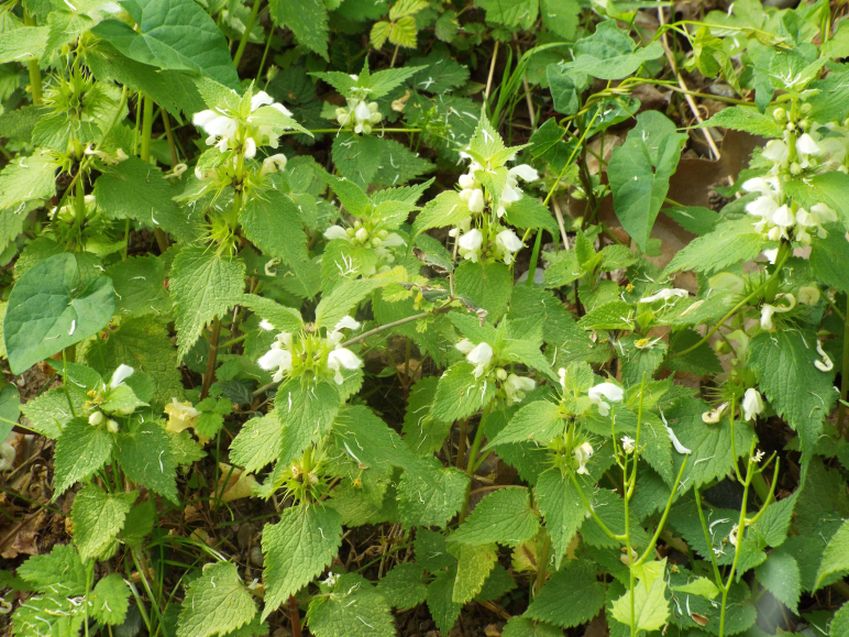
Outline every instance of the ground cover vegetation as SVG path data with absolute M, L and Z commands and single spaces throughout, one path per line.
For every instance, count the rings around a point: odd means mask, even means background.
M 0 629 L 11 635 L 382 637 L 392 635 L 558 636 L 849 635 L 849 401 L 849 65 L 849 23 L 844 2 L 665 2 L 606 0 L 8 0 L 0 4 L 0 249 L 3 384 L 0 388 Z

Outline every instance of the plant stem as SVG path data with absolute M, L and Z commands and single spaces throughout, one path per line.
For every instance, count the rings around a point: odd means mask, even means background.
M 32 103 L 37 106 L 41 106 L 43 97 L 42 78 L 40 68 L 37 59 L 27 60 L 27 67 L 30 84 Z M 35 23 L 28 11 L 24 8 L 23 18 L 24 24 L 32 27 Z
M 446 304 L 429 311 L 425 311 L 387 323 L 378 326 L 362 333 L 342 343 L 341 346 L 346 347 L 359 343 L 374 335 L 393 328 L 425 318 L 432 315 L 439 314 L 446 311 L 451 307 L 451 303 Z
M 620 542 L 625 541 L 626 538 L 624 534 L 617 534 L 610 529 L 598 515 L 583 490 L 576 478 L 574 472 L 570 472 L 570 479 L 574 486 L 578 492 L 579 496 L 588 512 L 599 527 L 610 539 Z
M 140 157 L 143 161 L 148 162 L 150 158 L 150 149 L 152 133 L 153 119 L 153 102 L 149 95 L 143 95 L 142 128 L 142 134 L 140 152 Z
M 838 426 L 841 433 L 845 436 L 848 428 L 845 421 L 846 409 L 845 402 L 849 396 L 849 294 L 847 294 L 846 305 L 846 311 L 844 315 L 843 346 L 841 366 L 841 375 L 840 396 L 842 400 L 839 407 L 839 411 Z
M 288 602 L 288 611 L 291 627 L 292 637 L 302 637 L 302 632 L 301 627 L 300 616 L 297 601 L 294 596 L 290 596 Z
M 483 441 L 483 434 L 484 430 L 483 421 L 484 416 L 482 416 L 480 421 L 477 426 L 476 432 L 466 458 L 466 467 L 465 472 L 469 478 L 469 483 L 466 492 L 463 505 L 458 518 L 461 523 L 465 519 L 470 504 L 471 486 L 478 454 Z
M 247 22 L 243 33 L 240 39 L 238 47 L 234 55 L 233 62 L 234 67 L 238 68 L 242 57 L 246 48 L 249 39 L 250 33 L 255 25 L 261 4 L 261 0 L 254 0 L 254 2 Z

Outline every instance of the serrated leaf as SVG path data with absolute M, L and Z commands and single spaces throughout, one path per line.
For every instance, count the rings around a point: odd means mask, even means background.
M 458 193 L 452 190 L 443 192 L 427 202 L 417 214 L 413 226 L 413 230 L 416 235 L 430 228 L 454 226 L 468 218 L 470 214 L 467 206 L 460 197 Z
M 770 554 L 765 562 L 758 567 L 755 573 L 759 583 L 765 588 L 780 602 L 794 612 L 798 612 L 798 606 L 801 593 L 801 579 L 799 567 L 795 559 L 789 554 L 777 551 Z
M 392 25 L 386 21 L 379 21 L 374 23 L 370 32 L 369 40 L 373 48 L 380 50 L 388 38 L 392 28 Z
M 829 541 L 822 554 L 822 560 L 818 569 L 813 591 L 818 590 L 827 584 L 833 582 L 841 576 L 849 572 L 849 520 L 845 520 Z
M 161 495 L 173 503 L 178 504 L 176 481 L 176 465 L 168 436 L 160 422 L 156 421 L 132 422 L 127 429 L 120 431 L 116 438 L 116 450 L 115 457 L 128 478 L 137 484 L 144 486 Z
M 137 30 L 125 23 L 112 19 L 103 21 L 92 30 L 98 37 L 107 41 L 129 59 L 164 70 L 189 71 L 208 76 L 225 85 L 233 87 L 239 84 L 237 74 L 232 63 L 225 38 L 205 9 L 192 0 L 148 0 L 140 3 L 129 3 L 126 8 L 138 25 Z
M 84 391 L 69 384 L 67 393 L 60 387 L 50 389 L 33 398 L 21 407 L 22 412 L 29 422 L 29 426 L 38 433 L 50 439 L 57 439 L 61 434 L 63 429 L 72 419 L 75 413 L 80 413 L 87 398 Z
M 833 389 L 833 375 L 816 369 L 813 362 L 820 358 L 815 349 L 816 337 L 810 332 L 785 330 L 774 334 L 762 333 L 752 339 L 749 364 L 756 375 L 761 389 L 775 409 L 799 435 L 804 449 L 811 449 L 821 430 L 824 419 L 836 399 L 836 394 Z
M 136 497 L 136 492 L 108 494 L 95 485 L 90 484 L 76 494 L 70 515 L 74 526 L 74 539 L 82 559 L 86 560 L 100 556 L 107 549 L 123 528 L 124 522 Z
M 55 181 L 55 175 L 57 167 L 56 161 L 47 151 L 29 157 L 19 156 L 8 163 L 0 172 L 0 210 L 12 208 L 33 200 L 40 201 L 53 196 L 56 192 Z
M 765 241 L 754 229 L 751 218 L 745 217 L 737 220 L 720 222 L 713 231 L 696 238 L 675 255 L 666 268 L 667 273 L 688 270 L 710 274 L 717 272 L 729 266 L 751 260 L 763 250 Z
M 103 429 L 89 425 L 85 420 L 78 418 L 71 421 L 65 428 L 57 441 L 54 459 L 54 499 L 74 484 L 92 475 L 106 463 L 112 455 L 113 437 Z
M 438 382 L 435 396 L 431 408 L 431 413 L 433 417 L 442 422 L 451 422 L 472 416 L 492 400 L 495 395 L 495 388 L 494 383 L 474 378 L 472 366 L 464 361 L 453 365 L 446 370 Z
M 589 514 L 572 482 L 557 468 L 553 468 L 541 473 L 534 487 L 534 497 L 545 522 L 545 528 L 551 538 L 554 553 L 555 567 L 559 568 L 570 544 L 584 520 Z
M 112 279 L 116 297 L 116 314 L 125 317 L 139 317 L 153 314 L 157 316 L 167 315 L 170 310 L 170 302 L 165 287 L 165 266 L 161 257 L 146 255 L 126 259 L 107 268 L 107 274 Z
M 321 56 L 324 60 L 328 60 L 328 43 L 329 35 L 328 28 L 327 7 L 324 0 L 299 0 L 295 2 L 291 0 L 272 0 L 270 6 L 270 13 L 276 24 L 289 29 L 293 32 L 298 43 Z
M 115 626 L 123 624 L 126 618 L 129 605 L 130 590 L 119 573 L 111 573 L 98 581 L 88 597 L 89 611 L 99 623 Z
M 427 590 L 424 580 L 424 569 L 418 563 L 400 563 L 391 569 L 377 584 L 377 589 L 391 606 L 399 610 L 406 610 L 414 607 L 425 601 Z
M 512 290 L 513 278 L 510 268 L 502 263 L 494 262 L 479 262 L 463 261 L 455 271 L 455 281 L 457 293 L 464 297 L 477 307 L 485 309 L 488 313 L 488 318 L 492 321 L 496 321 L 506 310 Z
M 86 590 L 86 570 L 76 550 L 71 544 L 65 545 L 55 545 L 48 554 L 36 555 L 29 558 L 17 569 L 17 575 L 37 591 L 46 593 L 55 592 L 56 583 L 61 582 L 63 586 L 63 592 L 69 595 L 83 595 Z
M 671 590 L 682 593 L 695 595 L 707 599 L 713 599 L 719 595 L 719 590 L 714 582 L 706 577 L 700 576 L 687 583 L 687 584 L 672 586 Z
M 340 406 L 340 396 L 335 384 L 323 381 L 312 383 L 309 378 L 301 377 L 288 380 L 279 388 L 275 398 L 276 414 L 282 429 L 280 435 L 280 462 L 288 463 L 300 456 L 311 443 L 317 443 L 330 429 Z
M 342 538 L 341 516 L 335 511 L 319 504 L 311 505 L 306 504 L 287 508 L 282 512 L 278 523 L 265 525 L 262 535 L 262 547 L 264 558 L 263 580 L 266 586 L 265 605 L 262 614 L 262 620 L 324 570 L 336 554 Z
M 842 292 L 849 292 L 849 278 L 841 264 L 849 263 L 849 243 L 844 236 L 845 232 L 838 226 L 834 225 L 829 228 L 828 236 L 824 238 L 815 237 L 812 241 L 810 260 L 811 269 L 819 281 Z
M 755 107 L 747 105 L 737 105 L 724 108 L 719 111 L 708 120 L 701 124 L 702 127 L 721 127 L 744 132 L 763 137 L 778 138 L 782 136 L 784 129 L 774 118 L 769 115 L 762 113 Z
M 248 199 L 241 214 L 240 221 L 246 237 L 266 255 L 278 259 L 285 264 L 296 268 L 308 260 L 307 241 L 298 212 L 297 207 L 288 196 L 277 191 L 271 191 Z
M 532 441 L 544 445 L 551 441 L 555 436 L 562 432 L 565 425 L 559 405 L 544 400 L 528 403 L 515 412 L 507 425 L 496 434 L 486 447 L 487 449 L 502 444 Z
M 481 590 L 486 580 L 496 563 L 498 555 L 497 544 L 485 544 L 483 545 L 461 545 L 458 550 L 458 559 L 457 570 L 452 595 L 452 601 L 459 604 L 464 604 L 474 598 Z
M 547 231 L 554 237 L 558 236 L 559 230 L 555 219 L 546 206 L 535 197 L 524 194 L 518 201 L 511 204 L 506 210 L 505 219 L 512 226 L 522 229 L 543 229 Z
M 188 585 L 185 598 L 182 604 L 176 633 L 178 637 L 209 637 L 228 634 L 247 624 L 254 618 L 257 608 L 252 596 L 243 583 L 235 565 L 227 562 L 221 562 L 205 566 L 202 575 Z
M 441 573 L 432 581 L 428 587 L 426 600 L 429 611 L 438 629 L 444 634 L 448 634 L 456 622 L 462 609 L 462 605 L 452 601 L 454 579 L 455 575 L 452 568 Z
M 462 472 L 452 467 L 441 467 L 428 464 L 421 468 L 408 470 L 403 473 L 398 484 L 398 509 L 402 522 L 409 527 L 418 526 L 429 526 L 444 527 L 447 523 L 462 507 L 469 481 L 468 476 Z
M 654 41 L 644 47 L 638 48 L 628 34 L 617 26 L 615 20 L 609 20 L 598 25 L 592 34 L 578 41 L 575 46 L 575 59 L 570 65 L 571 69 L 600 79 L 611 80 L 621 79 L 636 72 L 645 62 L 659 58 L 664 54 L 660 42 Z
M 535 622 L 523 616 L 513 616 L 505 625 L 502 633 L 502 637 L 562 637 L 563 633 L 561 629 L 542 623 Z
M 634 330 L 634 307 L 625 301 L 617 300 L 598 305 L 589 310 L 578 322 L 578 326 L 587 330 Z
M 687 135 L 676 131 L 676 125 L 659 111 L 648 111 L 638 115 L 636 127 L 629 132 L 624 143 L 613 151 L 608 166 L 608 175 L 613 195 L 614 211 L 625 229 L 642 250 L 646 251 L 651 231 L 669 188 L 669 179 L 676 170 Z
M 38 59 L 43 55 L 49 35 L 49 28 L 45 26 L 20 26 L 9 30 L 4 31 L 2 42 L 0 46 L 0 64 L 5 64 L 11 62 L 17 62 L 22 63 L 28 60 Z
M 170 288 L 174 300 L 175 308 L 178 349 L 178 358 L 182 359 L 201 334 L 205 325 L 214 319 L 222 316 L 240 301 L 244 292 L 245 266 L 240 260 L 221 257 L 211 250 L 191 246 L 183 248 L 176 256 L 171 269 Z
M 829 637 L 841 637 L 844 635 L 849 634 L 849 602 L 846 602 L 834 615 L 830 627 Z
M 630 590 L 612 603 L 612 615 L 619 622 L 629 626 L 635 626 L 638 631 L 652 631 L 661 629 L 669 619 L 670 613 L 669 602 L 665 599 L 666 583 L 665 575 L 666 565 L 666 558 L 660 561 L 655 561 L 632 567 L 638 579 L 633 592 L 633 603 Z
M 530 504 L 528 489 L 521 487 L 503 487 L 485 496 L 475 507 L 468 517 L 448 539 L 459 544 L 480 545 L 496 542 L 503 545 L 516 546 L 534 536 L 539 528 L 539 522 Z
M 486 15 L 486 22 L 510 28 L 530 29 L 538 17 L 539 0 L 512 0 L 508 2 L 501 0 L 475 0 L 475 4 L 484 10 Z
M 272 463 L 279 457 L 281 448 L 282 429 L 277 415 L 273 410 L 267 414 L 249 419 L 244 424 L 230 445 L 230 462 L 243 467 L 246 472 L 253 473 Z
M 329 594 L 313 596 L 307 611 L 306 621 L 312 634 L 316 637 L 337 637 L 341 635 L 348 637 L 393 637 L 396 633 L 390 607 L 384 598 L 366 579 L 355 573 L 340 575 Z
M 594 565 L 587 562 L 575 561 L 567 563 L 565 567 L 556 573 L 551 578 L 542 588 L 530 604 L 525 614 L 529 618 L 553 624 L 562 628 L 570 628 L 586 622 L 593 618 L 603 606 L 605 602 L 605 588 L 596 578 L 596 570 Z
M 18 375 L 34 364 L 70 346 L 95 334 L 109 322 L 114 311 L 115 303 L 111 280 L 107 276 L 85 277 L 76 257 L 66 252 L 46 258 L 25 272 L 12 289 L 4 322 L 4 335 L 11 371 Z

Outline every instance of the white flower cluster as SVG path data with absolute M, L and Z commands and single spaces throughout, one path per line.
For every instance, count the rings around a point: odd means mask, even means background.
M 484 246 L 484 236 L 480 229 L 474 228 L 463 232 L 457 227 L 448 232 L 451 237 L 460 236 L 457 240 L 458 252 L 463 259 L 478 263 Z M 524 245 L 521 240 L 512 229 L 506 228 L 501 230 L 496 234 L 492 247 L 492 251 L 496 258 L 503 261 L 506 265 L 510 265 L 515 261 L 516 255 Z
M 615 384 L 610 382 L 603 382 L 592 387 L 588 391 L 588 396 L 591 402 L 596 405 L 601 416 L 608 416 L 610 412 L 611 403 L 621 402 L 624 397 L 624 392 L 622 388 Z
M 337 121 L 340 126 L 350 128 L 357 134 L 370 134 L 374 126 L 382 121 L 383 115 L 379 112 L 377 102 L 367 102 L 363 97 L 348 97 L 346 107 L 338 107 L 335 112 Z
M 269 146 L 277 149 L 279 133 L 286 128 L 275 124 L 274 119 L 267 117 L 268 108 L 290 119 L 293 113 L 262 90 L 251 96 L 250 103 L 250 112 L 244 119 L 219 108 L 207 109 L 194 114 L 192 120 L 194 125 L 207 132 L 206 145 L 217 147 L 220 152 L 241 151 L 245 158 L 254 158 L 259 146 Z M 285 165 L 285 156 L 275 155 L 275 159 L 266 167 L 264 163 L 263 169 Z
M 344 338 L 343 330 L 349 329 L 354 330 L 359 328 L 361 324 L 350 316 L 344 316 L 334 327 L 327 336 L 322 351 L 326 357 L 323 364 L 334 374 L 334 381 L 341 385 L 344 381 L 342 369 L 353 370 L 361 368 L 363 364 L 362 360 L 350 350 L 341 345 Z M 294 369 L 295 357 L 293 353 L 293 338 L 290 332 L 279 332 L 267 353 L 258 359 L 258 363 L 261 368 L 267 371 L 273 372 L 272 377 L 273 382 L 279 382 Z
M 744 191 L 759 193 L 758 197 L 746 205 L 746 211 L 758 219 L 754 224 L 756 230 L 765 235 L 770 241 L 790 240 L 791 236 L 803 244 L 811 244 L 812 233 L 821 238 L 828 236 L 822 224 L 837 221 L 836 213 L 824 203 L 816 203 L 808 209 L 801 207 L 795 207 L 787 202 L 782 192 L 780 179 L 776 174 L 771 176 L 751 178 L 742 184 Z
M 354 245 L 373 248 L 375 252 L 382 260 L 391 262 L 394 258 L 389 249 L 406 245 L 405 241 L 398 233 L 366 227 L 361 220 L 356 219 L 352 227 L 346 228 L 339 225 L 333 225 L 326 229 L 323 235 L 327 240 L 343 240 Z
M 491 346 L 485 342 L 475 344 L 468 339 L 464 338 L 455 345 L 456 349 L 465 355 L 466 360 L 474 366 L 473 374 L 476 380 L 489 373 L 492 368 L 492 363 L 494 352 Z M 533 390 L 536 386 L 536 382 L 531 377 L 519 376 L 500 367 L 494 369 L 496 379 L 501 382 L 501 386 L 507 398 L 508 404 L 514 404 L 522 401 L 527 393 Z
M 105 423 L 106 429 L 111 433 L 117 433 L 119 429 L 119 423 L 111 418 L 107 418 L 106 414 L 96 409 L 88 415 L 88 423 L 94 427 L 99 427 Z M 104 389 L 114 390 L 123 385 L 126 379 L 134 374 L 134 368 L 122 363 L 114 371 L 111 377 L 108 385 Z M 124 415 L 129 414 L 117 411 L 113 413 Z
M 485 207 L 485 197 L 481 181 L 479 177 L 480 173 L 486 170 L 482 165 L 473 159 L 466 153 L 461 153 L 461 157 L 470 160 L 468 171 L 459 177 L 460 196 L 467 205 L 470 213 L 475 214 L 481 213 Z M 539 179 L 539 174 L 533 167 L 527 164 L 521 164 L 510 168 L 507 172 L 505 182 L 501 190 L 501 195 L 496 208 L 496 214 L 498 218 L 502 218 L 511 204 L 522 198 L 523 192 L 518 184 L 519 179 L 525 182 L 532 182 Z

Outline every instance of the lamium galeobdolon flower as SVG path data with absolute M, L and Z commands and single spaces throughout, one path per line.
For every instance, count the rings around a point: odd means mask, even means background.
M 344 338 L 344 330 L 358 330 L 361 324 L 350 316 L 346 316 L 339 320 L 332 330 L 323 338 L 313 334 L 304 334 L 296 341 L 290 332 L 281 332 L 277 334 L 270 348 L 257 362 L 261 368 L 272 373 L 272 380 L 279 383 L 288 376 L 308 370 L 320 375 L 330 375 L 338 385 L 344 383 L 343 370 L 353 371 L 362 367 L 362 360 L 352 351 L 342 345 Z

